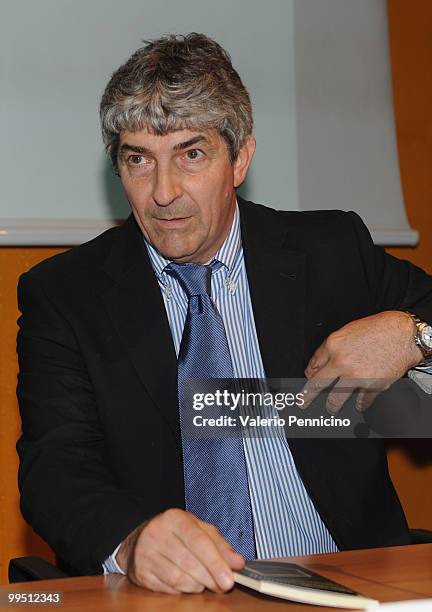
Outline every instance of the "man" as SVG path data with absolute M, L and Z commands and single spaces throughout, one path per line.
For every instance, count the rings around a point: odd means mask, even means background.
M 161 38 L 138 50 L 112 77 L 101 100 L 101 118 L 103 138 L 133 211 L 126 223 L 77 248 L 41 263 L 20 279 L 19 396 L 24 432 L 19 442 L 21 504 L 24 517 L 64 561 L 81 573 L 125 571 L 136 584 L 167 593 L 229 590 L 233 584 L 232 570 L 241 568 L 247 556 L 268 557 L 410 542 L 404 515 L 388 475 L 385 452 L 378 440 L 289 440 L 282 435 L 269 439 L 248 439 L 204 446 L 185 440 L 182 425 L 184 380 L 204 373 L 211 377 L 308 377 L 312 384 L 321 379 L 377 378 L 395 380 L 429 356 L 424 326 L 404 311 L 409 310 L 422 321 L 432 321 L 432 280 L 422 271 L 375 248 L 364 225 L 355 214 L 338 212 L 278 212 L 237 198 L 235 190 L 244 180 L 255 150 L 250 99 L 225 50 L 202 34 Z M 328 411 L 337 412 L 346 396 L 330 393 Z M 365 389 L 358 396 L 364 405 Z M 312 397 L 319 385 L 309 388 Z

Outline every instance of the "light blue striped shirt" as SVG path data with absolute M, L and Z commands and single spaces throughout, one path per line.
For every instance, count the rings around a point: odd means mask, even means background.
M 338 551 L 337 547 L 311 501 L 295 466 L 283 428 L 274 435 L 267 437 L 244 437 L 243 441 L 252 509 L 257 554 L 257 558 L 264 558 Z M 235 378 L 266 378 L 256 331 L 241 241 L 239 213 L 237 206 L 231 229 L 225 241 L 214 258 L 224 264 L 212 275 L 211 294 L 225 325 Z M 146 243 L 150 259 L 162 292 L 175 349 L 178 356 L 189 300 L 177 280 L 165 272 L 165 268 L 171 262 L 162 256 L 150 245 Z

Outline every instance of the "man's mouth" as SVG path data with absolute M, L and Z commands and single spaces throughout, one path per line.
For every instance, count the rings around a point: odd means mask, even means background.
M 187 217 L 178 217 L 163 219 L 165 218 L 156 218 L 156 219 L 162 226 L 169 227 L 179 227 L 185 224 L 191 217 L 189 216 L 185 216 Z

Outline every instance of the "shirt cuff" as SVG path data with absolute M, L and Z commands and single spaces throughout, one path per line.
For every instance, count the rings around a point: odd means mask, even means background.
M 432 394 L 432 366 L 427 366 L 414 369 L 408 371 L 408 375 L 425 393 Z
M 117 554 L 121 545 L 121 542 L 116 548 L 112 554 L 102 563 L 103 567 L 104 575 L 112 573 L 119 573 L 125 576 L 125 572 L 120 567 L 117 562 L 116 557 Z

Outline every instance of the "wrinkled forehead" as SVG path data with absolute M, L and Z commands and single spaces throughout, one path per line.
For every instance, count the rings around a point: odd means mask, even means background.
M 158 134 L 153 130 L 146 128 L 138 130 L 124 130 L 120 132 L 119 137 L 120 152 L 126 148 L 147 150 L 155 153 L 174 152 L 194 146 L 217 148 L 222 147 L 226 148 L 226 143 L 220 135 L 215 129 L 202 130 L 184 129 L 180 129 L 164 134 Z

